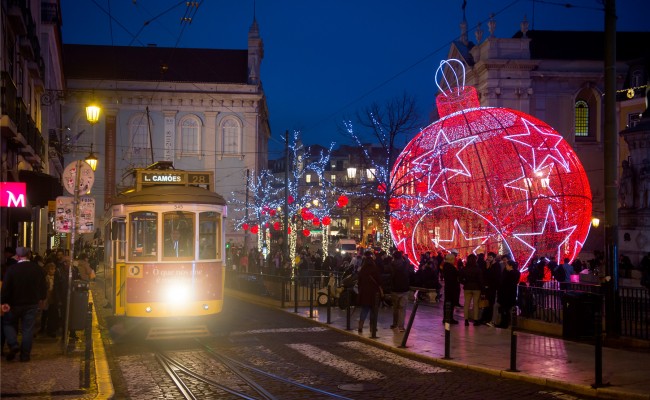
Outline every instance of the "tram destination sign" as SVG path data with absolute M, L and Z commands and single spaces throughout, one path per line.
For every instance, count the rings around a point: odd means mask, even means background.
M 204 186 L 212 190 L 212 171 L 187 171 L 169 170 L 161 171 L 139 170 L 137 172 L 137 187 L 160 185 L 197 185 Z

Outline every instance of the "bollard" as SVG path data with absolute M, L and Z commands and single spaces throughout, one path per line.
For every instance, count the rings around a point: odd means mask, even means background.
M 346 309 L 346 324 L 347 324 L 346 328 L 347 330 L 351 330 L 351 301 L 349 301 L 347 306 Z M 348 292 L 348 296 L 351 297 L 349 293 Z M 345 290 L 349 290 L 351 289 L 347 289 Z
M 510 372 L 519 372 L 516 367 L 517 349 L 517 333 L 515 329 L 516 321 L 517 323 L 516 307 L 512 307 L 510 313 L 511 311 L 511 336 L 510 359 L 510 368 L 507 370 Z
M 407 348 L 406 343 L 412 327 L 417 310 L 419 305 L 418 290 L 416 290 L 414 296 L 414 301 L 413 308 L 410 315 L 408 324 L 405 331 L 400 348 Z
M 450 322 L 453 317 L 452 312 L 453 308 L 451 302 L 445 300 L 444 307 L 444 315 L 443 319 L 445 332 L 445 354 L 444 359 L 451 359 L 450 354 L 450 328 L 451 326 Z
M 327 308 L 327 324 L 331 324 L 331 307 L 332 299 L 331 288 L 329 284 L 328 283 L 327 290 L 328 297 Z
M 594 321 L 595 349 L 595 382 L 591 387 L 596 388 L 602 387 L 607 385 L 603 384 L 602 377 L 602 316 L 601 312 L 602 308 L 602 297 L 598 295 L 595 306 Z
M 85 352 L 84 375 L 84 388 L 90 388 L 90 370 L 91 360 L 92 338 L 92 311 L 93 303 L 88 303 L 88 309 L 86 318 L 85 331 Z
M 310 298 L 310 304 L 309 317 L 312 318 L 313 318 L 313 307 L 314 289 L 315 283 L 313 277 L 310 278 L 311 283 L 309 288 L 310 292 L 309 296 Z
M 295 276 L 294 279 L 294 313 L 298 313 L 298 288 L 299 282 L 297 278 L 297 276 Z

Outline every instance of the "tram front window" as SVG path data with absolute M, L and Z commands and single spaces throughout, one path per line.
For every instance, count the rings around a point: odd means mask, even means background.
M 149 260 L 156 259 L 157 255 L 157 213 L 153 212 L 144 211 L 140 212 L 135 212 L 130 214 L 130 227 L 129 254 L 132 259 L 145 260 Z
M 194 213 L 188 212 L 174 211 L 176 212 L 168 212 L 163 214 L 164 226 L 164 257 L 169 258 L 194 259 Z
M 220 236 L 220 215 L 216 212 L 201 212 L 199 215 L 199 260 L 217 259 L 219 257 L 218 252 L 219 244 L 218 239 Z

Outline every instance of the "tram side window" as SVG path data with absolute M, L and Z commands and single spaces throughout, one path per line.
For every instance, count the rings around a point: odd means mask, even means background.
M 194 259 L 194 213 L 190 212 L 175 211 L 173 212 L 167 212 L 163 214 L 164 232 L 164 257 L 169 258 Z
M 203 260 L 210 259 L 216 259 L 220 257 L 219 251 L 220 247 L 221 230 L 221 218 L 219 213 L 215 212 L 201 212 L 199 215 L 199 259 Z
M 136 212 L 130 214 L 130 228 L 129 249 L 129 254 L 131 259 L 148 260 L 155 260 L 157 256 L 157 212 L 142 211 Z

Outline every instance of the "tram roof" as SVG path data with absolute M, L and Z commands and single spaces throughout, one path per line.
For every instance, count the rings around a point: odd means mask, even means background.
M 113 200 L 113 204 L 154 204 L 177 203 L 212 204 L 217 205 L 226 205 L 226 200 L 219 194 L 200 187 L 190 186 L 168 185 L 157 185 L 155 186 L 144 187 L 138 191 L 129 192 L 120 194 Z

